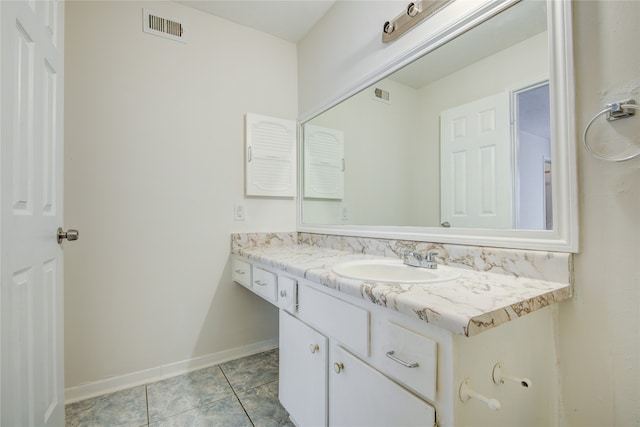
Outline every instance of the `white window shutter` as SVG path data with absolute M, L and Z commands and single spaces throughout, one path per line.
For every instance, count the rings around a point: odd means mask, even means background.
M 304 128 L 304 196 L 308 198 L 342 199 L 344 195 L 344 174 L 345 170 L 344 155 L 344 136 L 342 131 L 308 124 Z
M 288 120 L 247 113 L 246 122 L 246 196 L 296 197 L 296 122 Z

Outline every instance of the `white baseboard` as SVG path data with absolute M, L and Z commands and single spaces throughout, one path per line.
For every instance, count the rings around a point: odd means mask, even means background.
M 65 389 L 65 404 L 71 403 L 137 386 L 146 384 L 189 372 L 265 351 L 278 347 L 278 338 L 255 343 L 248 345 L 189 359 L 123 375 L 70 387 Z

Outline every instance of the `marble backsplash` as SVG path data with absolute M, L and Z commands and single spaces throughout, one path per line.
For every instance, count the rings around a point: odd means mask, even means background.
M 280 233 L 232 233 L 232 252 L 238 253 L 238 249 L 252 247 L 306 245 L 333 249 L 362 254 L 400 258 L 406 251 L 416 251 L 420 253 L 436 252 L 435 260 L 441 264 L 483 272 L 488 272 L 562 283 L 572 283 L 572 254 L 566 253 L 484 247 L 400 240 L 290 232 Z

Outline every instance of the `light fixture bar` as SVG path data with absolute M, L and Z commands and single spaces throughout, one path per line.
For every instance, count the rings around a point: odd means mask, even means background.
M 386 21 L 383 26 L 382 40 L 385 44 L 395 40 L 407 32 L 415 26 L 427 18 L 435 14 L 453 0 L 420 0 L 418 1 L 410 2 L 404 12 L 396 17 L 391 21 Z

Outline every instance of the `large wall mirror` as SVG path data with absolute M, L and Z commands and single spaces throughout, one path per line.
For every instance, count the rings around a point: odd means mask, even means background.
M 437 47 L 425 46 L 423 56 L 398 66 L 398 70 L 376 81 L 303 123 L 301 131 L 301 170 L 299 231 L 485 245 L 577 252 L 576 176 L 573 119 L 573 90 L 569 2 L 524 0 L 487 8 L 474 27 L 454 30 Z

